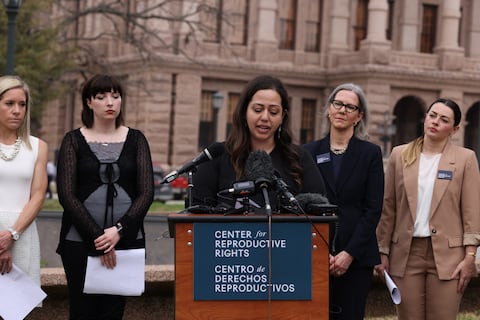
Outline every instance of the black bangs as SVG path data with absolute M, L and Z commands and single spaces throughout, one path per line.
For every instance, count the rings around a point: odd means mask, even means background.
M 123 95 L 122 88 L 119 82 L 114 78 L 108 75 L 97 75 L 92 81 L 90 86 L 90 90 L 89 97 L 87 98 L 94 97 L 96 94 L 101 93 L 112 92 L 119 93 L 123 98 Z

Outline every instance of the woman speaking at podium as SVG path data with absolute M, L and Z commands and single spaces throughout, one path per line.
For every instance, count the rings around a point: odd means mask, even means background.
M 232 189 L 233 184 L 238 181 L 248 180 L 247 173 L 249 169 L 247 165 L 249 156 L 253 151 L 264 151 L 270 156 L 276 175 L 284 181 L 293 195 L 300 193 L 315 193 L 326 194 L 323 180 L 316 167 L 311 156 L 300 146 L 293 144 L 290 126 L 288 95 L 284 86 L 280 80 L 268 75 L 262 75 L 253 79 L 247 84 L 242 93 L 233 115 L 232 129 L 225 143 L 225 152 L 213 160 L 199 166 L 193 178 L 192 199 L 192 204 L 212 206 L 223 205 L 228 208 L 235 208 L 235 196 L 224 194 L 226 190 Z M 249 196 L 249 205 L 253 208 L 264 208 L 264 200 L 260 191 Z M 277 194 L 270 190 L 269 194 L 272 211 L 277 212 L 282 211 Z

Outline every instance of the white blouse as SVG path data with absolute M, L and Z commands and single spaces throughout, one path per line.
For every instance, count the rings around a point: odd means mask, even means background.
M 430 237 L 429 219 L 430 215 L 431 202 L 435 180 L 436 178 L 439 161 L 441 157 L 441 154 L 437 154 L 432 156 L 427 156 L 421 153 L 420 158 L 418 180 L 417 209 L 416 207 L 416 220 L 414 226 L 413 237 Z

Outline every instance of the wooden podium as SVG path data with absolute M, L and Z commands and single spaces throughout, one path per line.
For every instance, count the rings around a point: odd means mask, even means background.
M 311 299 L 307 300 L 219 300 L 201 301 L 194 299 L 194 240 L 195 226 L 199 224 L 226 223 L 268 223 L 268 217 L 264 215 L 234 215 L 175 213 L 168 216 L 169 227 L 171 236 L 175 238 L 175 320 L 194 320 L 231 319 L 235 320 L 276 319 L 329 319 L 329 273 L 328 269 L 329 251 L 329 224 L 337 220 L 337 216 L 301 216 L 286 214 L 276 214 L 271 217 L 272 225 L 279 223 L 308 223 L 307 230 L 311 228 Z

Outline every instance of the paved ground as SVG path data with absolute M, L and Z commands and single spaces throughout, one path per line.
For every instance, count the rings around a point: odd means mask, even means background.
M 132 320 L 141 319 L 174 319 L 173 310 L 173 283 L 160 285 L 156 284 L 147 285 L 145 296 L 129 298 L 124 319 Z M 148 216 L 145 223 L 147 238 L 147 265 L 156 264 L 173 264 L 173 239 L 169 238 L 166 216 Z M 42 264 L 49 267 L 62 267 L 60 259 L 55 252 L 58 241 L 60 226 L 61 213 L 54 213 L 42 212 L 37 220 L 41 242 Z M 51 287 L 48 292 L 48 296 L 43 308 L 34 310 L 26 320 L 63 319 L 68 319 L 67 312 L 68 306 L 64 287 Z M 367 306 L 367 317 L 376 317 L 391 316 L 395 314 L 395 308 L 389 297 L 386 287 L 382 282 L 376 280 L 369 295 Z M 480 278 L 476 278 L 467 289 L 461 305 L 462 312 L 479 312 L 480 306 Z
M 146 293 L 141 297 L 128 298 L 124 319 L 129 320 L 151 319 L 166 320 L 174 320 L 173 284 L 165 284 L 161 286 L 149 284 L 147 284 Z M 27 320 L 68 319 L 68 304 L 66 298 L 66 293 L 63 288 L 49 288 L 47 299 L 44 302 L 43 308 L 37 308 L 26 318 Z M 369 296 L 367 304 L 366 318 L 377 318 L 391 316 L 395 316 L 395 309 L 393 304 L 383 283 L 379 281 L 375 281 Z M 461 312 L 479 312 L 480 282 L 480 278 L 476 278 L 467 289 L 461 304 Z
M 366 315 L 368 317 L 380 317 L 392 315 L 395 315 L 395 307 L 391 300 L 385 285 L 378 279 L 376 279 L 373 284 L 372 288 L 369 293 Z M 478 277 L 471 281 L 464 295 L 460 308 L 461 312 L 473 312 L 480 313 L 480 278 Z
M 147 252 L 146 265 L 160 264 L 174 264 L 174 259 L 173 255 L 174 247 L 174 239 L 169 237 L 167 221 L 165 215 L 153 216 L 146 216 L 145 223 L 145 229 L 147 240 L 146 246 Z M 58 244 L 62 212 L 41 212 L 37 219 L 37 225 L 39 233 L 41 246 L 41 263 L 43 267 L 62 267 L 60 256 L 55 251 Z

